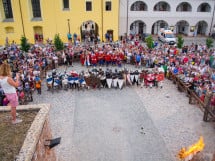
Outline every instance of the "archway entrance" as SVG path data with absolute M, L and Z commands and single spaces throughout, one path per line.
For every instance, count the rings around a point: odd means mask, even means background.
M 181 34 L 188 35 L 189 29 L 189 23 L 186 21 L 182 20 L 177 22 L 175 32 L 176 30 L 176 34 Z
M 35 26 L 33 27 L 34 33 L 34 38 L 35 42 L 42 43 L 43 41 L 43 28 L 40 26 Z
M 93 22 L 95 21 L 89 20 L 84 22 L 83 22 L 81 26 L 80 25 L 81 40 L 84 41 L 92 42 L 96 40 L 99 35 L 98 27 L 97 23 Z
M 137 34 L 142 34 L 146 32 L 146 25 L 143 21 L 137 20 L 138 21 L 134 21 L 130 26 L 130 33 L 134 35 Z
M 153 34 L 158 34 L 161 28 L 168 29 L 168 23 L 166 21 L 160 20 L 158 21 L 157 21 L 153 24 L 151 32 Z
M 208 26 L 208 24 L 204 21 L 199 21 L 196 25 L 197 34 L 202 35 L 206 35 L 207 30 Z

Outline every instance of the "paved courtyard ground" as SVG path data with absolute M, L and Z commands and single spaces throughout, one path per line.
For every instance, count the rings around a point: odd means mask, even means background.
M 175 156 L 181 147 L 186 147 L 196 142 L 201 135 L 205 138 L 205 147 L 203 153 L 209 161 L 215 149 L 215 125 L 211 123 L 202 122 L 203 112 L 195 105 L 189 105 L 186 95 L 177 91 L 176 86 L 170 81 L 166 80 L 163 89 L 147 89 L 134 86 L 130 87 L 126 87 L 121 90 L 111 89 L 106 89 L 96 90 L 92 89 L 83 91 L 71 90 L 66 91 L 62 90 L 52 93 L 46 90 L 45 83 L 43 86 L 42 95 L 34 95 L 34 103 L 51 103 L 50 119 L 53 137 L 62 137 L 62 143 L 56 147 L 57 157 L 59 161 L 175 161 L 179 160 Z M 68 67 L 68 71 L 72 69 L 79 71 L 88 70 L 77 63 L 72 67 Z M 132 66 L 126 65 L 127 68 L 135 68 Z M 66 67 L 61 67 L 62 72 Z

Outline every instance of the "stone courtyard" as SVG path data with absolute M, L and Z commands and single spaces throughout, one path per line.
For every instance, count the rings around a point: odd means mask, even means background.
M 163 89 L 147 88 L 142 88 L 135 86 L 125 87 L 121 90 L 117 89 L 91 89 L 83 91 L 73 90 L 69 89 L 68 91 L 60 90 L 52 93 L 46 89 L 45 81 L 43 82 L 42 95 L 37 95 L 35 91 L 33 104 L 38 103 L 51 103 L 50 117 L 51 127 L 53 133 L 53 137 L 62 137 L 61 144 L 55 147 L 57 155 L 59 161 L 151 161 L 178 161 L 176 155 L 180 148 L 189 146 L 196 142 L 202 134 L 204 138 L 205 144 L 205 148 L 202 153 L 204 154 L 206 160 L 210 161 L 215 148 L 215 132 L 214 123 L 202 122 L 203 112 L 199 109 L 197 105 L 192 105 L 188 104 L 188 98 L 185 93 L 179 92 L 174 84 L 170 80 L 165 80 Z M 78 63 L 74 63 L 74 67 L 69 67 L 66 71 L 74 70 L 79 71 L 88 69 L 83 67 Z M 134 69 L 134 66 L 126 65 L 127 69 Z M 59 71 L 63 71 L 66 67 L 60 67 Z

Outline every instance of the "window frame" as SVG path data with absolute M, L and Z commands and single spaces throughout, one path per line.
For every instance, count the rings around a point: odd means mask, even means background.
M 105 4 L 105 11 L 112 11 L 112 2 L 110 1 L 106 1 Z M 109 5 L 108 6 L 108 4 L 109 4 Z M 110 7 L 110 8 L 109 9 L 109 7 Z
M 86 1 L 85 6 L 86 4 L 86 9 L 85 7 L 86 11 L 92 11 L 92 1 Z M 87 5 L 91 4 L 90 5 L 90 6 Z M 91 8 L 88 8 L 89 7 Z
M 2 0 L 2 2 L 4 13 L 5 19 L 13 19 L 14 18 L 13 15 L 12 5 L 11 0 Z
M 133 3 L 130 8 L 130 11 L 148 11 L 148 7 L 146 3 L 142 1 L 137 1 Z
M 41 9 L 40 0 L 31 0 L 32 11 L 32 15 L 33 19 L 42 18 L 42 17 Z
M 65 0 L 61 1 L 63 2 L 63 10 L 70 10 L 70 1 L 69 0 Z M 65 8 L 65 1 L 69 4 L 67 4 L 68 6 L 69 7 L 66 6 Z

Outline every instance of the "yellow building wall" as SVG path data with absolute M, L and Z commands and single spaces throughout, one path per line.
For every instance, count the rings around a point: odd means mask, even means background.
M 3 22 L 5 19 L 3 5 L 1 0 L 0 3 L 0 45 L 5 45 L 6 36 L 8 39 L 10 44 L 13 40 L 17 43 L 19 44 L 22 33 L 21 21 L 20 20 L 21 18 L 19 13 L 19 7 L 16 6 L 19 6 L 19 1 L 17 0 L 11 0 L 11 2 L 13 13 L 13 22 Z M 7 33 L 5 29 L 8 27 L 12 27 L 14 30 L 14 32 L 12 33 Z
M 119 36 L 119 31 L 118 33 L 119 27 L 119 1 L 117 0 L 112 0 L 112 11 L 105 11 L 105 5 L 104 8 L 104 15 L 103 13 L 104 21 L 103 25 L 104 27 L 104 35 L 107 31 L 108 30 L 113 30 L 113 39 L 114 41 L 118 40 Z
M 91 20 L 95 22 L 98 26 L 100 38 L 104 40 L 106 31 L 110 29 L 114 31 L 113 34 L 113 38 L 115 41 L 118 40 L 118 32 L 119 4 L 119 0 L 110 0 L 112 3 L 112 11 L 105 11 L 105 3 L 107 0 L 69 0 L 70 4 L 69 10 L 63 10 L 63 0 L 40 0 L 41 14 L 42 20 L 38 21 L 32 20 L 33 16 L 32 15 L 31 0 L 20 0 L 23 19 L 24 29 L 24 34 L 23 31 L 20 11 L 19 4 L 19 0 L 11 0 L 14 20 L 14 22 L 3 22 L 4 18 L 3 5 L 4 4 L 0 3 L 0 10 L 1 8 L 0 17 L 0 45 L 4 45 L 7 36 L 10 42 L 13 40 L 19 45 L 21 36 L 25 34 L 30 43 L 35 43 L 34 36 L 34 27 L 42 27 L 43 37 L 45 41 L 48 38 L 54 39 L 55 34 L 59 33 L 61 38 L 65 42 L 67 42 L 67 34 L 69 30 L 68 23 L 69 18 L 70 30 L 71 34 L 76 33 L 80 38 L 80 28 L 83 22 Z M 86 1 L 92 1 L 92 11 L 86 11 Z M 14 27 L 14 33 L 5 33 L 5 27 Z M 103 13 L 101 12 L 103 8 Z

